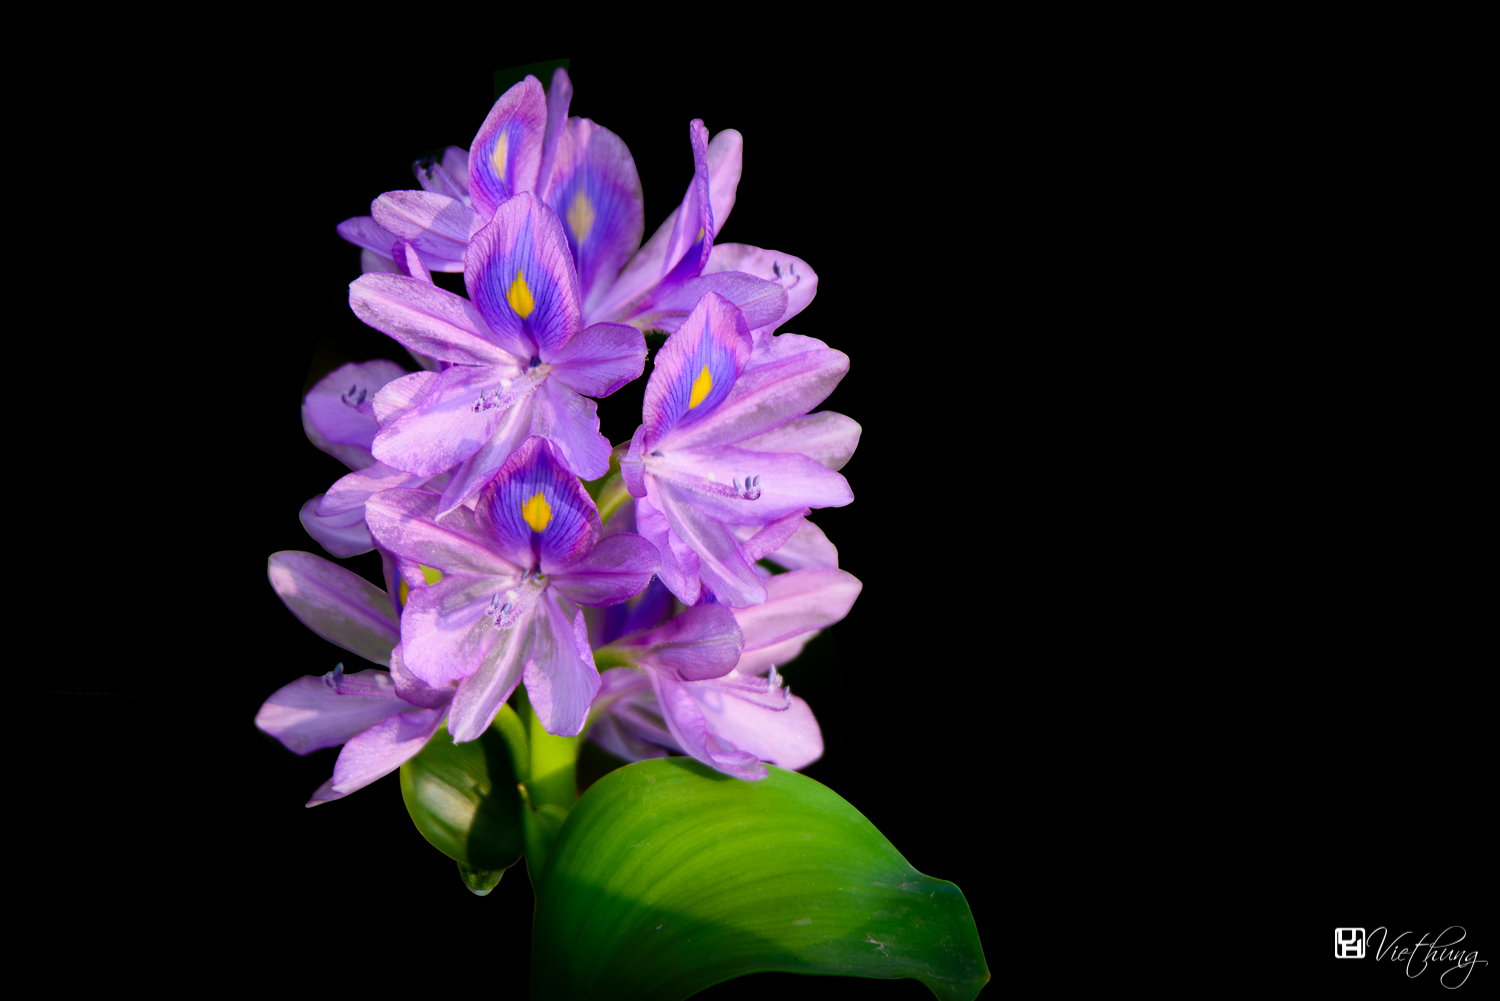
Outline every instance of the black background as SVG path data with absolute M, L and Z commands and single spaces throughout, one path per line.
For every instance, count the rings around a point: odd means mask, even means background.
M 1409 982 L 1389 963 L 1333 961 L 1330 938 L 1339 924 L 1431 932 L 1462 923 L 1483 959 L 1494 952 L 1490 714 L 1471 633 L 1482 611 L 1445 554 L 1469 550 L 1464 509 L 1423 496 L 1444 489 L 1428 436 L 1435 356 L 1462 368 L 1462 341 L 1432 353 L 1420 316 L 1397 309 L 1369 270 L 1370 203 L 1407 183 L 1389 160 L 1410 141 L 1444 159 L 1429 112 L 1397 67 L 1360 77 L 1257 64 L 1233 82 L 1186 58 L 1095 73 L 1063 56 L 1026 58 L 897 59 L 863 51 L 671 74 L 608 54 L 572 53 L 573 108 L 626 140 L 644 184 L 647 236 L 677 203 L 690 176 L 689 119 L 746 137 L 738 201 L 719 238 L 797 253 L 820 274 L 818 297 L 786 327 L 850 354 L 851 372 L 825 405 L 863 424 L 861 446 L 845 469 L 856 503 L 815 515 L 865 589 L 851 614 L 785 675 L 820 718 L 828 753 L 807 771 L 862 810 L 920 871 L 958 883 L 972 907 L 997 989 L 1102 976 L 1117 984 L 1267 980 L 1395 992 L 1439 989 L 1435 970 Z M 298 759 L 252 726 L 264 697 L 292 678 L 355 662 L 299 625 L 266 583 L 265 558 L 282 548 L 316 551 L 296 512 L 345 470 L 306 442 L 297 409 L 308 382 L 341 360 L 404 355 L 347 309 L 359 253 L 333 230 L 384 190 L 415 187 L 410 161 L 471 139 L 493 100 L 492 69 L 364 61 L 335 73 L 311 56 L 240 77 L 170 78 L 173 112 L 143 145 L 123 112 L 100 149 L 141 149 L 127 200 L 95 205 L 85 234 L 109 256 L 65 272 L 70 288 L 91 291 L 100 275 L 120 288 L 78 315 L 104 357 L 60 409 L 83 430 L 96 462 L 35 463 L 79 510 L 68 568 L 89 567 L 57 621 L 61 665 L 26 673 L 18 789 L 42 789 L 61 809 L 24 827 L 31 854 L 16 861 L 51 905 L 43 924 L 62 936 L 78 920 L 102 942 L 191 949 L 271 985 L 292 968 L 329 984 L 524 978 L 531 894 L 521 868 L 480 900 L 409 824 L 394 776 L 315 811 L 301 806 L 332 769 L 333 749 Z M 820 994 L 856 997 L 928 997 L 919 983 L 817 980 Z M 633 431 L 643 380 L 599 404 L 612 442 Z M 720 998 L 808 984 L 770 973 L 710 990 Z M 26 580 L 12 614 L 32 616 L 38 587 Z M 515 51 L 508 64 L 565 54 Z M 85 498 L 111 498 L 102 523 Z M 25 570 L 62 563 L 46 551 Z

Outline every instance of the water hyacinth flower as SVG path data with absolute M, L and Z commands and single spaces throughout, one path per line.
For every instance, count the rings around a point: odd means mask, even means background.
M 596 479 L 608 471 L 610 444 L 600 435 L 596 404 L 583 396 L 605 397 L 643 372 L 646 349 L 640 330 L 611 322 L 582 327 L 578 279 L 558 217 L 534 196 L 523 192 L 508 199 L 472 243 L 464 276 L 468 300 L 415 277 L 371 272 L 350 284 L 350 306 L 363 321 L 419 353 L 450 364 L 441 371 L 418 372 L 389 383 L 372 401 L 380 428 L 371 446 L 374 456 L 394 468 L 416 476 L 432 476 L 453 469 L 438 512 L 444 514 L 472 499 L 525 438 L 534 435 L 550 439 L 565 467 L 583 479 Z
M 412 586 L 400 617 L 404 664 L 414 676 L 435 689 L 457 681 L 448 727 L 456 743 L 480 737 L 520 681 L 524 680 L 531 705 L 548 733 L 571 735 L 581 732 L 599 682 L 581 610 L 574 605 L 603 606 L 622 602 L 644 590 L 660 563 L 652 544 L 632 533 L 604 537 L 597 509 L 581 483 L 562 464 L 549 440 L 531 436 L 510 456 L 480 493 L 473 513 L 463 506 L 439 518 L 440 496 L 430 491 L 403 489 L 382 491 L 367 502 L 367 522 L 374 539 L 395 555 L 403 577 Z M 422 565 L 443 572 L 434 584 L 423 583 Z
M 394 567 L 387 562 L 385 592 L 348 570 L 310 553 L 290 551 L 273 554 L 268 563 L 268 579 L 289 610 L 319 636 L 373 663 L 390 665 L 391 672 L 368 669 L 345 675 L 343 665 L 322 676 L 305 676 L 279 689 L 262 705 L 255 724 L 298 754 L 344 744 L 332 777 L 313 794 L 308 806 L 337 799 L 389 773 L 420 750 L 441 723 L 456 686 L 433 688 L 408 673 L 400 659 L 398 605 L 393 589 Z
M 673 330 L 704 292 L 714 291 L 743 308 L 752 328 L 772 327 L 799 311 L 811 299 L 817 278 L 803 261 L 737 243 L 717 252 L 712 241 L 732 211 L 742 167 L 742 136 L 732 129 L 721 132 L 711 140 L 701 120 L 689 124 L 695 173 L 682 202 L 643 247 L 643 191 L 632 155 L 620 137 L 586 118 L 566 117 L 573 89 L 565 71 L 558 67 L 547 95 L 531 75 L 507 91 L 496 103 L 467 152 L 450 146 L 441 163 L 421 162 L 414 167 L 424 190 L 387 192 L 372 203 L 372 216 L 346 220 L 338 229 L 345 238 L 363 247 L 363 271 L 400 272 L 392 244 L 406 238 L 429 270 L 462 271 L 465 249 L 503 201 L 521 192 L 533 192 L 563 220 L 569 250 L 580 278 L 584 325 L 613 320 L 646 329 Z
M 571 96 L 571 83 L 560 67 L 555 74 L 550 100 L 535 77 L 529 75 L 498 98 L 470 146 L 478 155 L 450 146 L 439 163 L 420 161 L 412 166 L 422 189 L 388 192 L 374 200 L 371 216 L 350 218 L 337 226 L 341 236 L 362 248 L 363 271 L 397 271 L 392 248 L 397 240 L 408 239 L 429 271 L 462 272 L 466 248 L 476 232 L 490 221 L 498 205 L 513 195 L 537 190 L 544 163 L 552 161 Z
M 418 487 L 433 478 L 401 472 L 376 460 L 370 450 L 379 425 L 373 414 L 373 397 L 386 384 L 409 373 L 398 364 L 383 358 L 365 362 L 344 364 L 315 384 L 305 397 L 302 410 L 304 428 L 313 445 L 341 460 L 352 472 L 334 483 L 327 492 L 311 498 L 298 514 L 306 530 L 330 553 L 343 559 L 371 551 L 375 546 L 364 524 L 364 503 L 373 492 L 394 487 Z
M 720 602 L 738 608 L 766 601 L 765 587 L 753 564 L 802 530 L 811 509 L 849 504 L 854 498 L 846 480 L 835 471 L 853 453 L 860 427 L 841 414 L 807 414 L 832 391 L 848 368 L 848 357 L 814 339 L 790 334 L 768 336 L 755 351 L 742 313 L 710 292 L 661 348 L 645 392 L 642 421 L 621 461 L 622 478 L 636 502 L 637 528 L 661 551 L 663 583 L 685 604 L 697 604 L 705 589 Z M 730 526 L 755 526 L 755 534 L 742 543 Z
M 421 751 L 443 722 L 453 695 L 453 686 L 433 690 L 403 670 L 398 646 L 392 656 L 390 673 L 372 669 L 346 675 L 341 664 L 323 676 L 304 676 L 278 690 L 264 703 L 255 720 L 257 727 L 281 741 L 289 749 L 301 755 L 326 747 L 344 745 L 335 763 L 333 775 L 311 795 L 307 807 L 341 798 L 390 773 Z
M 601 746 L 626 760 L 640 760 L 669 752 L 686 753 L 724 773 L 751 780 L 766 777 L 764 761 L 794 770 L 814 762 L 823 752 L 822 736 L 809 706 L 785 687 L 775 665 L 792 661 L 819 630 L 845 618 L 863 585 L 841 570 L 802 570 L 774 576 L 767 581 L 767 601 L 749 608 L 731 609 L 713 604 L 695 606 L 655 629 L 616 639 L 598 652 L 601 658 L 628 662 L 639 668 L 619 667 L 604 672 L 589 734 Z

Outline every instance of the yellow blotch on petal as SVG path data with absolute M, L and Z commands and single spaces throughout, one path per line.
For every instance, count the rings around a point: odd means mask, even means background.
M 518 269 L 516 279 L 512 284 L 507 295 L 508 302 L 521 318 L 526 319 L 534 308 L 534 301 L 520 269 Z
M 418 564 L 427 585 L 435 584 L 442 579 L 443 575 L 440 570 Z M 400 603 L 403 607 L 407 602 L 410 591 L 409 585 L 404 578 L 399 578 L 398 594 Z
M 506 158 L 508 147 L 508 134 L 502 130 L 497 137 L 495 145 L 492 150 L 490 158 L 492 166 L 496 174 L 502 179 L 507 179 L 507 163 Z
M 713 380 L 708 366 L 705 365 L 693 385 L 689 405 L 690 410 L 701 403 L 712 390 Z
M 521 509 L 523 518 L 534 531 L 539 532 L 545 530 L 551 520 L 552 512 L 542 492 L 538 491 L 529 501 L 524 502 Z
M 581 187 L 576 194 L 566 214 L 567 221 L 574 235 L 576 242 L 581 245 L 587 238 L 596 217 L 595 209 Z

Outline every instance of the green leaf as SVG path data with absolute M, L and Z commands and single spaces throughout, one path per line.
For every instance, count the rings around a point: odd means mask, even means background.
M 971 912 L 957 885 L 917 873 L 868 820 L 833 792 L 813 779 L 772 766 L 766 779 L 754 783 L 729 778 L 689 758 L 641 761 L 603 776 L 581 798 L 557 836 L 540 881 L 533 929 L 532 998 L 598 998 L 676 1001 L 733 977 L 763 971 L 920 980 L 939 998 L 969 1001 L 990 978 Z
M 509 706 L 503 706 L 493 726 L 478 740 L 455 745 L 443 725 L 419 753 L 400 767 L 400 782 L 403 799 L 416 827 L 432 845 L 459 863 L 466 884 L 475 889 L 466 870 L 492 873 L 503 870 L 518 861 L 524 846 L 521 800 L 506 731 L 524 736 L 523 726 Z M 482 885 L 488 877 L 477 874 L 473 877 Z

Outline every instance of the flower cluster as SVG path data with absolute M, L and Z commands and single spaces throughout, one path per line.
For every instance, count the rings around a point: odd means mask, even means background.
M 822 736 L 809 706 L 787 690 L 778 671 L 820 630 L 847 615 L 862 585 L 837 566 L 837 550 L 807 516 L 854 499 L 840 469 L 858 445 L 859 424 L 834 412 L 813 412 L 848 371 L 848 357 L 815 339 L 776 331 L 811 301 L 818 277 L 804 261 L 776 251 L 714 241 L 734 205 L 743 149 L 739 133 L 689 125 L 694 177 L 677 208 L 645 243 L 641 181 L 624 141 L 586 118 L 568 117 L 572 84 L 560 69 L 547 92 L 531 75 L 500 97 L 468 147 L 413 165 L 421 190 L 387 192 L 338 232 L 362 249 L 362 275 L 349 286 L 353 313 L 409 350 L 417 371 L 383 360 L 346 364 L 312 387 L 302 407 L 307 437 L 352 470 L 301 509 L 303 526 L 335 558 L 380 552 L 385 590 L 310 552 L 273 554 L 269 580 L 290 610 L 319 634 L 387 670 L 334 671 L 293 681 L 267 699 L 255 722 L 297 753 L 343 744 L 332 775 L 307 805 L 337 799 L 400 767 L 444 727 L 455 743 L 480 738 L 518 688 L 548 734 L 586 736 L 626 761 L 683 753 L 742 780 L 765 777 L 765 762 L 799 769 L 822 755 Z M 646 331 L 666 332 L 645 388 L 640 428 L 616 447 L 600 435 L 596 403 L 645 373 Z M 465 297 L 435 285 L 432 271 L 462 272 Z

